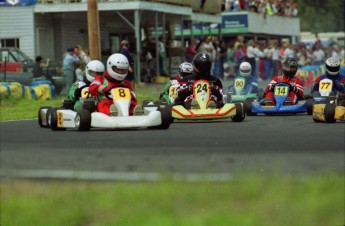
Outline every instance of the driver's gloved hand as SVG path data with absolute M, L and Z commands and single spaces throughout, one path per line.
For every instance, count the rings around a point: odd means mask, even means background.
M 105 94 L 111 93 L 110 92 L 112 88 L 112 86 L 106 86 L 102 88 L 102 92 Z

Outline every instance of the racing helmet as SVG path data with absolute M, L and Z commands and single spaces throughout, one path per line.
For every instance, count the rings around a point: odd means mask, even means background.
M 336 57 L 331 57 L 327 59 L 325 63 L 326 68 L 326 72 L 327 76 L 333 77 L 337 76 L 340 69 L 340 62 L 338 58 Z
M 110 56 L 107 61 L 107 71 L 110 76 L 114 79 L 120 81 L 124 80 L 127 75 L 129 67 L 129 63 L 127 57 L 124 55 L 120 53 L 115 53 Z
M 195 55 L 193 60 L 193 64 L 195 72 L 200 75 L 210 75 L 211 68 L 212 64 L 210 55 L 206 53 L 202 53 L 200 52 Z
M 239 69 L 240 73 L 241 76 L 246 77 L 250 75 L 251 75 L 252 68 L 250 64 L 251 63 L 246 62 L 242 62 L 240 65 Z
M 191 63 L 187 62 L 184 62 L 180 64 L 179 67 L 179 75 L 181 79 L 185 76 L 187 75 L 191 75 L 193 71 L 193 65 Z
M 283 74 L 290 78 L 293 78 L 295 75 L 298 69 L 298 62 L 293 58 L 287 57 L 289 58 L 284 59 L 282 63 L 282 68 Z
M 86 66 L 85 71 L 86 79 L 90 82 L 92 82 L 94 79 L 96 75 L 103 75 L 105 69 L 104 65 L 101 61 L 97 60 L 91 60 Z

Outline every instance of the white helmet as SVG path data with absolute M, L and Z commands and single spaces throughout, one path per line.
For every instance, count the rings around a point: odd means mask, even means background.
M 107 70 L 110 76 L 115 79 L 120 81 L 124 80 L 127 75 L 129 66 L 129 64 L 128 60 L 126 56 L 120 53 L 115 53 L 110 56 L 107 61 Z
M 250 64 L 251 63 L 246 62 L 242 62 L 240 65 L 239 69 L 240 73 L 240 75 L 245 77 L 250 75 L 251 73 L 252 68 Z
M 85 71 L 86 77 L 89 82 L 92 82 L 97 74 L 103 75 L 105 69 L 104 65 L 101 61 L 97 60 L 91 60 L 86 66 Z
M 187 75 L 191 75 L 193 71 L 193 65 L 191 63 L 187 62 L 184 62 L 180 64 L 179 67 L 179 74 L 181 78 L 182 78 Z
M 325 64 L 326 68 L 326 71 L 328 75 L 335 76 L 337 75 L 340 69 L 340 62 L 338 58 L 336 57 L 331 57 L 327 59 Z

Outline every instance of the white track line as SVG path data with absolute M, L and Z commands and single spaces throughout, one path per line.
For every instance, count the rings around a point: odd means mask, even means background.
M 188 173 L 184 174 L 180 173 L 168 174 L 163 174 L 152 172 L 102 172 L 80 171 L 58 170 L 6 170 L 2 169 L 0 172 L 0 178 L 3 179 L 19 178 L 36 179 L 62 179 L 85 180 L 112 181 L 151 181 L 172 180 L 177 181 L 196 182 L 200 182 L 204 181 L 209 182 L 222 182 L 231 181 L 233 177 L 231 174 L 225 173 L 200 174 L 196 173 Z

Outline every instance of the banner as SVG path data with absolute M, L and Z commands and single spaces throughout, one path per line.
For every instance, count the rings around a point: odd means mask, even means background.
M 0 0 L 0 6 L 25 6 L 32 5 L 37 3 L 37 0 Z

